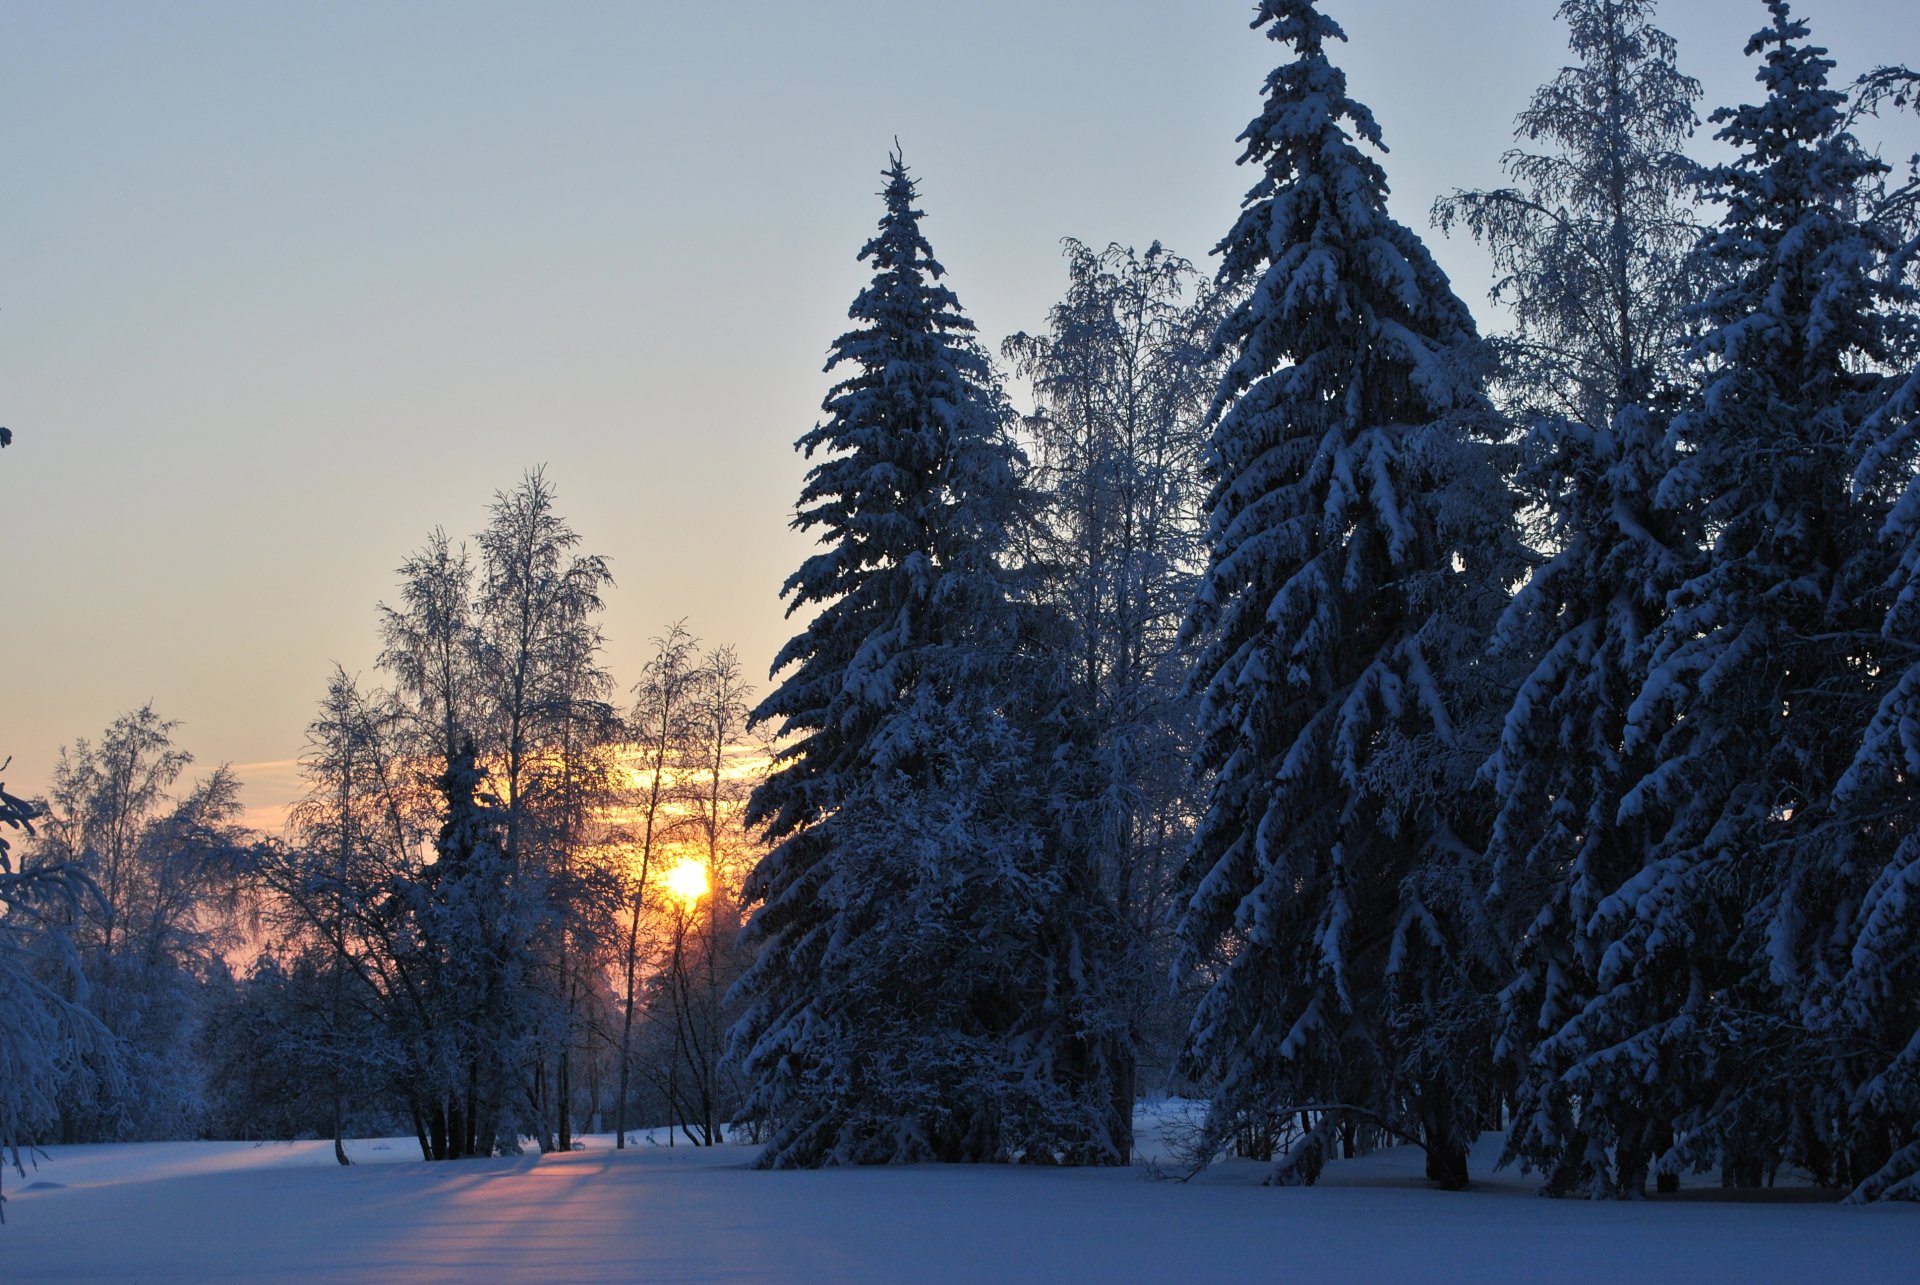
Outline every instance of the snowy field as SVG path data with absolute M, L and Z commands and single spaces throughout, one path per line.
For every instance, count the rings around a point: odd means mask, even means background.
M 603 1135 L 571 1155 L 426 1165 L 410 1138 L 353 1143 L 354 1168 L 335 1166 L 329 1143 L 187 1143 L 57 1148 L 23 1181 L 9 1171 L 7 1225 L 0 1229 L 0 1280 L 182 1282 L 284 1280 L 476 1281 L 1539 1280 L 1912 1282 L 1920 1272 L 1920 1206 L 1853 1208 L 1803 1200 L 1750 1205 L 1697 1198 L 1614 1205 L 1536 1199 L 1531 1179 L 1502 1175 L 1456 1195 L 1426 1189 L 1416 1154 L 1400 1150 L 1334 1166 L 1318 1189 L 1262 1189 L 1257 1165 L 1224 1164 L 1188 1184 L 1148 1179 L 1142 1172 L 939 1166 L 767 1174 L 746 1169 L 750 1149 L 643 1146 L 616 1153 Z M 1482 1175 L 1494 1149 L 1489 1142 L 1474 1159 Z

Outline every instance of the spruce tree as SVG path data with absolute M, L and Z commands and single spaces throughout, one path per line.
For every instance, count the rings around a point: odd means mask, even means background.
M 1817 1014 L 1836 1048 L 1848 1051 L 1840 1065 L 1855 1200 L 1920 1198 L 1920 840 L 1920 614 L 1920 382 L 1920 156 L 1914 158 L 1904 184 L 1876 189 L 1871 209 L 1883 252 L 1878 274 L 1887 302 L 1884 394 L 1863 427 L 1854 484 L 1859 497 L 1890 506 L 1879 553 L 1887 562 L 1883 593 L 1890 599 L 1874 649 L 1875 706 L 1864 724 L 1855 761 L 1837 787 L 1837 801 L 1859 842 L 1840 903 L 1846 909 L 1836 933 L 1848 947 L 1843 970 L 1831 976 Z M 1905 67 L 1882 67 L 1860 80 L 1854 110 L 1915 106 L 1920 75 Z
M 1213 782 L 1186 869 L 1192 895 L 1181 924 L 1190 963 L 1213 974 L 1189 1031 L 1187 1064 L 1214 1092 L 1203 1152 L 1265 1118 L 1309 1121 L 1279 1159 L 1275 1181 L 1312 1181 L 1338 1135 L 1364 1129 L 1422 1142 L 1434 1179 L 1464 1186 L 1467 1148 L 1487 1111 L 1492 980 L 1501 965 L 1473 891 L 1486 800 L 1473 775 L 1489 750 L 1496 684 L 1479 658 L 1518 565 L 1475 323 L 1416 234 L 1388 216 L 1385 172 L 1361 144 L 1383 150 L 1379 128 L 1326 53 L 1343 32 L 1309 0 L 1263 0 L 1254 23 L 1296 55 L 1267 79 L 1265 108 L 1240 137 L 1261 176 L 1220 250 L 1222 284 L 1252 291 L 1224 322 L 1219 341 L 1232 359 L 1214 407 L 1209 564 L 1187 626 L 1204 641 L 1195 681 L 1203 686 L 1198 766 Z
M 450 1159 L 518 1152 L 518 1103 L 512 1100 L 513 1077 L 531 1051 L 530 1011 L 523 994 L 537 915 L 520 878 L 520 866 L 506 853 L 504 808 L 485 791 L 487 781 L 470 738 L 461 744 L 431 785 L 442 802 L 434 860 L 416 881 L 396 882 L 416 931 L 399 963 L 402 972 L 425 980 L 421 1002 L 428 1010 L 414 1035 L 417 1080 L 408 1086 L 409 1102 L 428 1159 Z
M 747 882 L 747 898 L 760 903 L 745 932 L 759 954 L 735 990 L 747 1006 L 733 1034 L 733 1052 L 752 1083 L 749 1110 L 772 1127 L 761 1163 L 774 1166 L 950 1160 L 1127 1161 L 1125 1123 L 1114 1118 L 1115 1041 L 1124 1039 L 1124 1010 L 1086 981 L 1100 972 L 1085 870 L 1047 843 L 1041 723 L 1021 712 L 1046 706 L 1024 687 L 1014 581 L 1001 560 L 1020 499 L 1006 414 L 988 361 L 921 231 L 915 186 L 897 153 L 886 174 L 884 218 L 860 256 L 875 272 L 849 312 L 855 327 L 833 344 L 827 370 L 841 375 L 824 402 L 825 418 L 797 444 L 814 458 L 793 524 L 825 545 L 786 581 L 789 612 L 818 611 L 775 659 L 779 684 L 753 714 L 784 738 L 773 772 L 751 799 L 747 819 L 774 845 Z
M 1862 191 L 1884 170 L 1845 130 L 1844 95 L 1826 84 L 1831 64 L 1782 0 L 1774 0 L 1771 21 L 1746 47 L 1763 58 L 1764 102 L 1717 111 L 1712 118 L 1738 157 L 1708 172 L 1708 192 L 1725 214 L 1702 246 L 1723 282 L 1702 305 L 1692 357 L 1707 373 L 1671 428 L 1675 455 L 1657 499 L 1697 523 L 1708 539 L 1700 566 L 1668 596 L 1669 615 L 1651 641 L 1647 673 L 1629 716 L 1625 749 L 1649 755 L 1650 769 L 1622 800 L 1621 821 L 1647 820 L 1653 838 L 1642 863 L 1592 914 L 1597 996 L 1553 1037 L 1576 1053 L 1563 1078 L 1574 1094 L 1620 1104 L 1641 1099 L 1648 1118 L 1674 1129 L 1661 1169 L 1718 1167 L 1726 1183 L 1755 1186 L 1782 1163 L 1804 1164 L 1825 1181 L 1845 1182 L 1854 1168 L 1841 1065 L 1817 1015 L 1827 978 L 1842 970 L 1857 837 L 1833 804 L 1874 670 L 1875 503 L 1851 493 L 1851 457 L 1885 382 L 1871 370 L 1887 356 L 1887 307 L 1873 270 L 1885 247 L 1860 216 Z

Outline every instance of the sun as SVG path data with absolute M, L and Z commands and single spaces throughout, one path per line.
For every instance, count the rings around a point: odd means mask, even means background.
M 697 861 L 688 860 L 676 865 L 666 874 L 664 882 L 669 892 L 681 900 L 689 904 L 695 903 L 709 892 L 709 883 L 706 868 Z

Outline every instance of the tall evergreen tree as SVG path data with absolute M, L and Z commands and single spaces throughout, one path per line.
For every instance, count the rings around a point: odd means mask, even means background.
M 1650 1086 L 1617 1103 L 1595 1083 L 1572 1091 L 1561 1077 L 1584 1050 L 1555 1035 L 1595 997 L 1601 944 L 1589 930 L 1599 902 L 1640 866 L 1649 819 L 1617 820 L 1621 798 L 1647 767 L 1624 752 L 1627 712 L 1638 691 L 1647 641 L 1665 615 L 1665 597 L 1692 562 L 1696 540 L 1679 515 L 1654 503 L 1655 489 L 1674 461 L 1666 440 L 1672 388 L 1683 376 L 1680 337 L 1703 275 L 1695 257 L 1694 168 L 1678 150 L 1693 130 L 1699 85 L 1676 70 L 1674 40 L 1651 25 L 1653 0 L 1565 0 L 1559 11 L 1578 61 L 1540 89 L 1519 120 L 1519 135 L 1552 151 L 1508 153 L 1504 165 L 1522 188 L 1456 194 L 1435 206 L 1442 227 L 1461 220 L 1488 247 L 1503 275 L 1494 295 L 1514 311 L 1505 378 L 1516 415 L 1531 418 L 1519 483 L 1544 510 L 1544 558 L 1502 616 L 1494 646 L 1531 667 L 1510 708 L 1499 748 L 1487 766 L 1498 808 L 1490 840 L 1489 890 L 1519 951 L 1517 973 L 1503 992 L 1500 1052 L 1515 1082 L 1509 1154 L 1549 1173 L 1549 1190 L 1637 1191 L 1656 1140 L 1639 1136 L 1656 1118 L 1646 1110 Z
M 1920 1200 L 1920 840 L 1920 630 L 1920 401 L 1920 155 L 1913 157 L 1905 182 L 1876 191 L 1871 214 L 1885 247 L 1879 282 L 1896 310 L 1889 316 L 1886 395 L 1865 424 L 1855 478 L 1857 495 L 1892 505 L 1882 532 L 1882 556 L 1890 560 L 1885 582 L 1890 602 L 1876 647 L 1877 704 L 1866 724 L 1855 761 L 1837 787 L 1838 802 L 1859 836 L 1860 852 L 1850 869 L 1840 932 L 1848 947 L 1845 970 L 1830 980 L 1830 995 L 1818 1012 L 1847 1056 L 1842 1075 L 1851 1133 L 1889 1139 L 1894 1151 L 1875 1171 L 1856 1164 L 1854 1200 L 1893 1198 Z M 1920 109 L 1920 74 L 1903 67 L 1882 67 L 1862 78 L 1855 93 L 1855 111 L 1876 111 L 1883 105 Z
M 827 370 L 843 372 L 824 403 L 826 418 L 797 444 L 816 463 L 801 494 L 795 527 L 819 532 L 825 549 L 806 560 L 784 586 L 790 610 L 820 609 L 774 662 L 785 677 L 753 714 L 786 737 L 773 773 L 752 797 L 747 816 L 774 845 L 747 882 L 747 898 L 761 903 L 745 931 L 760 953 L 736 989 L 747 1006 L 732 1039 L 752 1086 L 751 1108 L 773 1127 L 762 1164 L 780 1166 L 925 1160 L 1127 1160 L 1104 1057 L 1125 1014 L 1089 1006 L 1076 962 L 1097 969 L 1098 954 L 1078 949 L 1077 873 L 1048 850 L 1036 818 L 1043 799 L 1031 724 L 1022 717 L 1013 587 L 1000 559 L 1018 503 L 1013 450 L 990 366 L 921 231 L 914 184 L 897 154 L 889 165 L 879 232 L 860 253 L 876 273 L 850 309 L 855 327 L 833 344 Z
M 461 746 L 432 785 L 443 802 L 435 858 L 413 890 L 420 949 L 427 957 L 419 971 L 433 978 L 432 1000 L 440 1016 L 431 1059 L 415 1110 L 424 1121 L 432 1159 L 454 1159 L 518 1151 L 518 1104 L 511 1099 L 514 1075 L 534 1052 L 532 1028 L 538 1013 L 525 994 L 538 911 L 521 886 L 525 869 L 506 852 L 506 808 L 483 792 L 487 779 L 469 739 Z
M 1816 1014 L 1827 979 L 1846 968 L 1844 924 L 1859 844 L 1833 803 L 1874 670 L 1875 505 L 1850 493 L 1851 454 L 1886 382 L 1872 370 L 1889 356 L 1886 299 L 1873 271 L 1885 247 L 1860 216 L 1862 192 L 1885 170 L 1845 130 L 1844 96 L 1826 83 L 1831 65 L 1783 0 L 1773 0 L 1771 21 L 1746 47 L 1763 58 L 1764 101 L 1713 114 L 1737 158 L 1708 172 L 1709 192 L 1725 213 L 1703 247 L 1723 281 L 1703 305 L 1693 356 L 1708 373 L 1672 427 L 1676 454 L 1658 498 L 1698 522 L 1709 539 L 1701 565 L 1673 592 L 1628 723 L 1626 750 L 1647 752 L 1652 767 L 1623 799 L 1621 821 L 1648 820 L 1653 838 L 1642 864 L 1594 910 L 1597 997 L 1553 1037 L 1577 1053 L 1564 1078 L 1574 1093 L 1623 1103 L 1665 1085 L 1644 1110 L 1675 1130 L 1661 1169 L 1720 1167 L 1724 1182 L 1755 1186 L 1780 1163 L 1802 1163 L 1826 1181 L 1848 1183 L 1873 1147 L 1848 1129 L 1843 1074 Z
M 1215 405 L 1209 566 L 1187 627 L 1205 640 L 1196 680 L 1204 685 L 1198 767 L 1214 779 L 1187 868 L 1192 893 L 1182 927 L 1191 963 L 1216 974 L 1192 1022 L 1188 1054 L 1193 1071 L 1214 1086 L 1205 1148 L 1221 1144 L 1250 1116 L 1300 1113 L 1313 1122 L 1280 1159 L 1276 1181 L 1312 1181 L 1342 1126 L 1384 1130 L 1422 1142 L 1437 1181 L 1464 1186 L 1466 1149 L 1484 1117 L 1492 980 L 1500 963 L 1471 891 L 1485 798 L 1473 775 L 1490 748 L 1494 683 L 1479 658 L 1518 565 L 1508 496 L 1492 443 L 1499 426 L 1483 391 L 1485 357 L 1471 317 L 1416 234 L 1388 216 L 1385 172 L 1361 144 L 1383 149 L 1379 127 L 1326 54 L 1343 31 L 1310 0 L 1263 0 L 1254 23 L 1296 54 L 1267 78 L 1265 108 L 1240 137 L 1262 174 L 1222 246 L 1224 284 L 1253 286 L 1219 333 L 1232 360 Z

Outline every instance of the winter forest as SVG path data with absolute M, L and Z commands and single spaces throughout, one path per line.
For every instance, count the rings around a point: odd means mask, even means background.
M 1607 1203 L 1702 1189 L 1821 1191 L 1852 1204 L 1920 1200 L 1920 209 L 1920 74 L 1899 64 L 1839 77 L 1811 0 L 1754 2 L 1746 102 L 1707 103 L 1650 0 L 1562 0 L 1566 66 L 1544 69 L 1494 188 L 1453 190 L 1418 228 L 1388 215 L 1391 142 L 1340 70 L 1346 35 L 1316 0 L 1258 0 L 1251 25 L 1274 64 L 1239 142 L 1246 196 L 1210 248 L 1064 243 L 1064 292 L 1028 330 L 994 342 L 977 331 L 937 256 L 939 172 L 881 135 L 877 228 L 846 230 L 868 282 L 826 350 L 827 400 L 795 444 L 808 470 L 790 518 L 814 549 L 778 588 L 791 636 L 764 677 L 687 619 L 660 632 L 640 673 L 610 673 L 601 622 L 615 572 L 565 517 L 566 479 L 536 465 L 502 485 L 471 535 L 430 525 L 363 621 L 378 667 L 313 674 L 299 801 L 278 832 L 243 824 L 237 775 L 180 749 L 175 711 L 144 705 L 62 747 L 0 745 L 52 763 L 44 798 L 0 793 L 0 1153 L 7 1162 L 7 1237 L 42 1210 L 19 1190 L 91 1144 L 317 1139 L 344 1166 L 354 1139 L 397 1138 L 432 1163 L 656 1147 L 720 1148 L 760 1169 L 950 1164 L 1142 1169 L 1170 1184 L 1225 1166 L 1289 1188 L 1391 1151 L 1448 1192 L 1521 1176 L 1528 1192 Z M 1427 247 L 1445 236 L 1481 246 L 1497 269 L 1492 300 L 1462 299 Z M 30 470 L 33 424 L 15 420 L 2 470 Z

